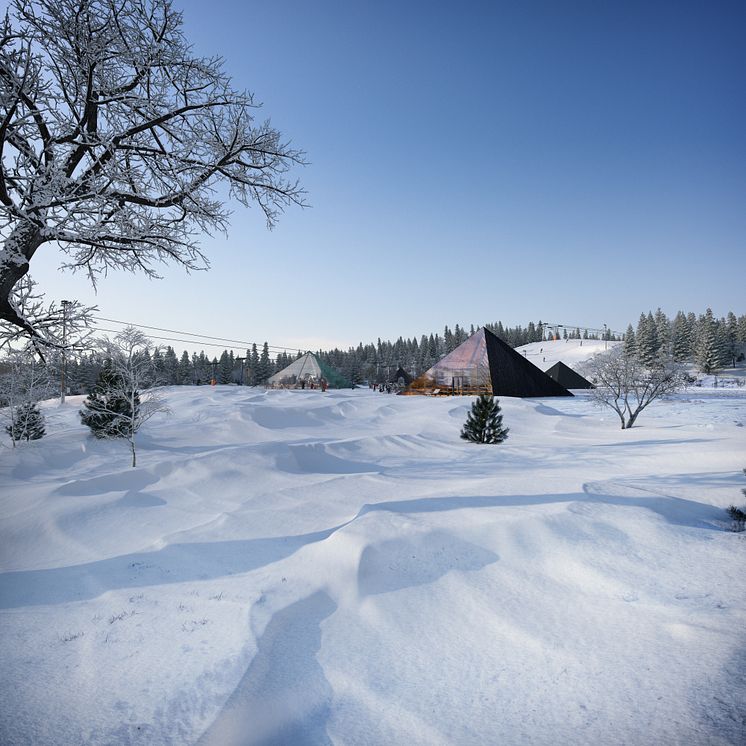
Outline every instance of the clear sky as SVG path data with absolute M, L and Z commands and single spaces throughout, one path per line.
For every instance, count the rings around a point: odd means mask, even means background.
M 60 256 L 50 246 L 37 253 L 31 272 L 52 298 L 75 297 L 99 304 L 101 316 L 294 347 L 324 347 L 442 331 L 444 325 L 538 320 L 622 329 L 647 309 L 746 313 L 746 2 L 730 2 L 425 2 L 229 1 L 175 0 L 184 13 L 186 34 L 199 54 L 222 54 L 236 86 L 254 92 L 272 123 L 306 153 L 310 164 L 296 172 L 308 191 L 309 209 L 290 209 L 269 233 L 259 212 L 236 206 L 229 237 L 203 238 L 212 271 L 187 275 L 177 268 L 166 269 L 162 282 L 131 275 L 110 275 L 94 297 L 83 278 L 58 274 Z

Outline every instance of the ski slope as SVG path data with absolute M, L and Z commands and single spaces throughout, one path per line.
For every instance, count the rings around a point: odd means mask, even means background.
M 94 441 L 77 420 L 81 397 L 46 404 L 49 436 L 0 453 L 0 741 L 4 744 L 573 744 L 744 744 L 746 589 L 744 562 L 746 535 L 728 531 L 724 507 L 741 499 L 746 461 L 746 391 L 696 389 L 650 407 L 633 430 L 620 431 L 614 414 L 596 409 L 586 397 L 534 400 L 500 399 L 511 437 L 500 446 L 477 446 L 458 439 L 470 399 L 399 397 L 367 391 L 271 391 L 234 387 L 183 387 L 164 390 L 173 415 L 153 418 L 139 436 L 138 468 L 131 469 L 126 444 Z
M 582 364 L 595 354 L 612 348 L 622 342 L 608 342 L 597 340 L 560 339 L 526 344 L 514 349 L 543 371 L 547 370 L 556 363 L 561 361 L 571 368 L 582 373 Z

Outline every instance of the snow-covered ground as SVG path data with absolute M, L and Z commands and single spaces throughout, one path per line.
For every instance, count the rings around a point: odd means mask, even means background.
M 615 414 L 595 409 L 587 398 L 501 401 L 511 438 L 501 446 L 474 446 L 457 437 L 471 400 L 390 396 L 364 390 L 331 392 L 199 387 L 166 390 L 173 415 L 151 419 L 141 434 L 137 468 L 130 469 L 126 445 L 92 440 L 76 418 L 81 398 L 47 406 L 50 434 L 43 440 L 0 452 L 0 741 L 4 744 L 635 744 L 734 744 L 746 742 L 746 535 L 728 531 L 724 507 L 741 503 L 746 461 L 746 390 L 695 389 L 645 410 L 634 430 L 620 431 Z M 564 341 L 539 346 L 563 349 Z

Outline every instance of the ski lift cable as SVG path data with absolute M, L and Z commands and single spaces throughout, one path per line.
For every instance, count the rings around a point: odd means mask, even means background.
M 609 333 L 620 337 L 624 335 L 624 332 L 617 331 L 609 328 L 597 328 L 583 325 L 562 323 L 542 322 L 542 327 L 547 328 L 552 328 L 574 330 L 583 330 L 591 332 Z

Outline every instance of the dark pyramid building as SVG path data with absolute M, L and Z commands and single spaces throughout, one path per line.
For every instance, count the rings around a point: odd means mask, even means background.
M 568 389 L 591 389 L 596 387 L 593 384 L 562 362 L 558 361 L 546 371 L 546 375 L 550 377 L 564 387 Z
M 483 393 L 490 393 L 496 396 L 529 397 L 572 396 L 569 391 L 488 330 L 482 328 L 411 383 L 404 393 L 411 394 L 468 395 Z
M 413 377 L 406 371 L 400 366 L 392 376 L 390 377 L 389 382 L 395 384 L 403 382 L 403 385 L 407 386 L 412 383 Z

